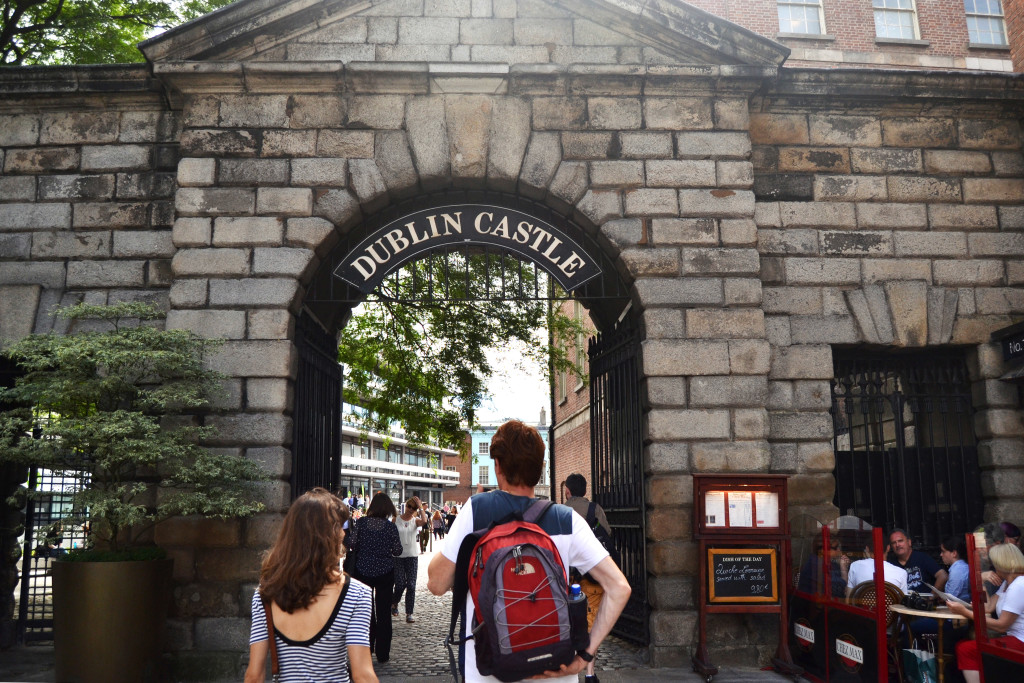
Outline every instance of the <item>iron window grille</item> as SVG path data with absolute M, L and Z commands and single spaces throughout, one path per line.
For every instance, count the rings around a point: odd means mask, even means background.
M 956 352 L 909 354 L 878 354 L 836 351 L 834 359 L 835 375 L 831 386 L 836 489 L 833 501 L 842 515 L 853 515 L 888 530 L 897 527 L 908 530 L 917 547 L 936 553 L 943 537 L 969 531 L 982 521 L 983 505 L 969 381 L 963 354 Z

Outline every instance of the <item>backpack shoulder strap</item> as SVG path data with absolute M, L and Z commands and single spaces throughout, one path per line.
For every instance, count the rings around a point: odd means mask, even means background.
M 523 521 L 535 524 L 539 524 L 540 520 L 553 505 L 553 501 L 549 500 L 537 499 L 531 503 L 529 507 L 523 512 Z
M 589 504 L 586 516 L 586 521 L 589 527 L 593 528 L 595 525 L 597 520 L 596 517 L 596 502 L 592 501 Z

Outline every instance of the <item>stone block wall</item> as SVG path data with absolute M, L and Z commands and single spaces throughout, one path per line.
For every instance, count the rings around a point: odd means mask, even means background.
M 114 67 L 91 69 L 71 68 L 45 71 L 47 83 L 37 95 L 6 91 L 0 109 L 0 296 L 0 339 L 17 339 L 29 333 L 49 331 L 62 324 L 50 317 L 54 307 L 83 299 L 95 303 L 144 299 L 166 309 L 171 276 L 174 175 L 177 163 L 177 116 L 166 107 L 144 68 Z M 108 93 L 111 82 L 117 82 L 120 92 Z
M 831 348 L 855 345 L 911 349 L 959 347 L 968 349 L 987 513 L 988 518 L 1015 519 L 1024 516 L 1024 507 L 1012 490 L 1024 461 L 1005 457 L 1024 444 L 1017 394 L 995 378 L 1004 372 L 998 347 L 988 335 L 1024 315 L 1020 268 L 1024 239 L 1019 201 L 1024 191 L 1024 171 L 1019 114 L 998 107 L 991 109 L 943 100 L 892 107 L 866 95 L 857 99 L 840 97 L 788 99 L 769 96 L 753 100 L 751 118 L 759 252 L 761 257 L 766 333 L 772 350 L 766 402 L 770 418 L 771 470 L 801 473 L 791 481 L 790 502 L 795 506 L 820 504 L 820 490 L 833 487 L 829 380 L 832 375 Z M 955 77 L 946 83 L 921 81 L 921 93 L 941 87 L 971 86 Z M 802 77 L 794 74 L 780 89 L 794 86 Z

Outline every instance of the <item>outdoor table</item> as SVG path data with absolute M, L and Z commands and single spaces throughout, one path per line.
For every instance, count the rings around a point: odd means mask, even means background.
M 944 683 L 945 658 L 942 620 L 958 621 L 967 621 L 964 617 L 953 613 L 945 606 L 937 607 L 934 611 L 915 609 L 899 604 L 894 604 L 889 607 L 895 613 L 909 617 L 924 618 L 932 618 L 938 622 L 938 650 L 936 654 L 939 683 Z

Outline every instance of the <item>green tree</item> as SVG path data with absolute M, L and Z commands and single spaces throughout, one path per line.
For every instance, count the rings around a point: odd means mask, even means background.
M 348 417 L 364 428 L 386 434 L 394 423 L 401 424 L 412 441 L 421 444 L 433 442 L 462 451 L 464 447 L 464 429 L 477 426 L 476 412 L 487 395 L 487 384 L 494 371 L 487 359 L 487 349 L 504 347 L 510 340 L 521 342 L 525 350 L 522 364 L 532 363 L 548 372 L 550 361 L 555 371 L 569 370 L 586 380 L 586 367 L 577 367 L 566 351 L 566 343 L 583 330 L 576 321 L 562 315 L 548 301 L 547 276 L 509 256 L 475 255 L 467 259 L 457 254 L 444 259 L 425 259 L 408 265 L 382 285 L 375 300 L 361 305 L 343 330 L 339 342 L 339 360 L 345 367 L 344 401 L 364 409 Z
M 233 0 L 2 0 L 0 19 L 0 65 L 92 64 L 141 62 L 144 57 L 135 45 L 146 38 L 229 4 Z
M 225 518 L 246 516 L 262 509 L 253 485 L 266 477 L 257 465 L 243 458 L 210 452 L 199 444 L 212 431 L 200 423 L 210 395 L 220 388 L 221 376 L 204 366 L 204 358 L 218 343 L 181 330 L 161 330 L 155 322 L 164 314 L 145 303 L 123 303 L 110 306 L 78 305 L 58 312 L 78 324 L 80 330 L 68 335 L 32 335 L 12 345 L 5 353 L 24 371 L 13 388 L 0 391 L 0 404 L 15 406 L 0 413 L 0 464 L 32 465 L 90 480 L 90 486 L 73 493 L 71 523 L 89 523 L 94 538 L 114 551 L 145 541 L 147 531 L 158 522 L 181 514 Z

